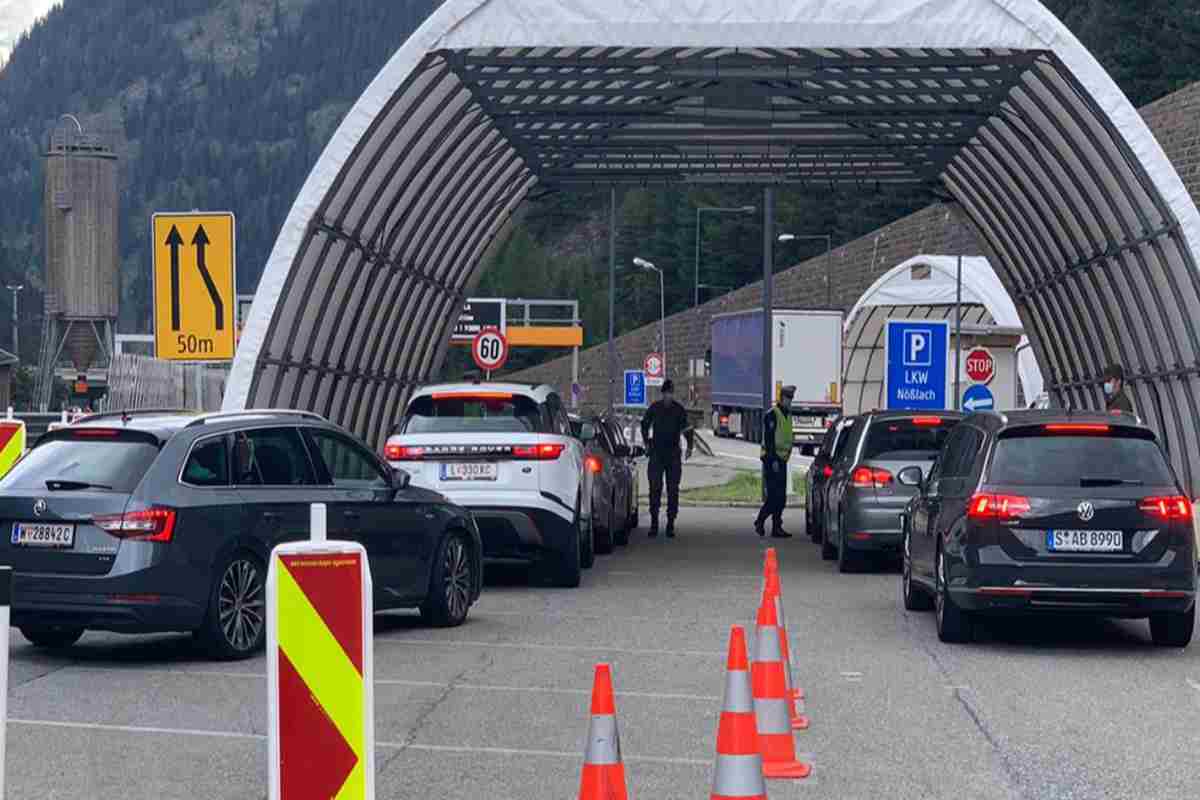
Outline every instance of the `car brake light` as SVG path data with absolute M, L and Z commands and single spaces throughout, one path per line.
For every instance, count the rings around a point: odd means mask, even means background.
M 828 478 L 832 477 L 834 472 L 831 466 L 827 465 L 822 470 L 823 477 Z
M 93 519 L 95 525 L 116 538 L 156 542 L 168 542 L 172 539 L 176 516 L 176 510 L 160 507 L 154 507 L 147 509 L 127 512 L 121 515 L 112 515 L 100 516 Z
M 912 423 L 917 426 L 940 426 L 943 422 L 942 418 L 933 416 L 913 417 Z
M 1060 424 L 1048 424 L 1044 426 L 1044 431 L 1052 433 L 1080 433 L 1103 434 L 1110 433 L 1111 427 L 1106 424 L 1074 423 L 1062 423 Z
M 976 494 L 971 498 L 968 508 L 968 517 L 978 519 L 1013 519 L 1027 513 L 1031 510 L 1031 504 L 1027 498 L 1015 495 Z
M 439 392 L 431 394 L 434 401 L 440 400 L 510 400 L 514 398 L 512 392 L 490 391 L 469 391 L 467 392 Z
M 392 461 L 409 461 L 422 460 L 425 455 L 425 448 L 392 444 L 385 445 L 385 460 Z
M 1192 505 L 1188 498 L 1181 496 L 1172 496 L 1168 497 L 1151 497 L 1143 499 L 1139 505 L 1140 510 L 1147 514 L 1165 520 L 1190 520 L 1192 516 Z
M 602 465 L 599 459 L 593 456 L 589 456 L 586 460 L 586 466 L 589 471 L 595 474 L 602 472 Z
M 721 425 L 728 425 L 730 418 L 729 416 L 722 416 L 718 419 Z
M 72 435 L 76 438 L 114 438 L 118 436 L 120 432 L 114 429 L 92 428 L 83 428 L 72 431 Z
M 882 469 L 874 469 L 867 467 L 859 467 L 854 470 L 851 477 L 852 483 L 856 488 L 884 488 L 893 482 L 893 476 L 889 471 Z
M 550 461 L 558 459 L 564 451 L 566 446 L 562 444 L 542 444 L 529 446 L 516 446 L 512 448 L 512 457 L 516 459 Z

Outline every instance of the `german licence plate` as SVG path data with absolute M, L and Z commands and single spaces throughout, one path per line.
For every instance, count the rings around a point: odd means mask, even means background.
M 1123 531 L 1087 530 L 1052 530 L 1047 532 L 1047 546 L 1050 551 L 1059 552 L 1119 552 L 1123 550 Z
M 15 522 L 12 527 L 11 538 L 11 545 L 25 547 L 55 549 L 69 549 L 74 545 L 75 526 L 72 524 L 56 524 Z
M 494 463 L 449 463 L 441 465 L 441 481 L 496 481 L 498 477 L 498 465 Z

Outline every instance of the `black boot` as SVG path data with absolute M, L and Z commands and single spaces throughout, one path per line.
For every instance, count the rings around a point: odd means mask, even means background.
M 781 539 L 792 538 L 792 534 L 783 529 L 781 518 L 773 521 L 772 538 L 779 538 Z
M 666 528 L 665 533 L 666 538 L 671 539 L 675 538 L 675 523 L 674 518 L 669 518 L 667 524 Z
M 766 533 L 764 525 L 763 520 L 757 519 L 754 524 L 754 529 L 758 536 L 764 537 Z
M 658 533 L 658 519 L 657 515 L 652 515 L 650 527 L 648 533 L 648 538 L 653 538 L 657 537 Z

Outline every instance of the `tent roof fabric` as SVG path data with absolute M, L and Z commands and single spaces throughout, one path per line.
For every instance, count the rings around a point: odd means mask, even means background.
M 488 253 L 502 241 L 516 212 L 535 187 L 722 181 L 745 183 L 940 183 L 977 230 L 1020 313 L 1056 397 L 1078 408 L 1099 405 L 1099 373 L 1109 360 L 1125 363 L 1139 409 L 1166 437 L 1180 475 L 1195 486 L 1200 474 L 1196 431 L 1200 338 L 1190 310 L 1200 303 L 1200 217 L 1181 180 L 1135 109 L 1078 40 L 1036 0 L 795 0 L 446 0 L 382 69 L 344 119 L 301 190 L 270 254 L 239 348 L 225 398 L 225 407 L 296 406 L 321 412 L 374 443 L 382 442 L 413 388 L 441 368 L 449 327 Z

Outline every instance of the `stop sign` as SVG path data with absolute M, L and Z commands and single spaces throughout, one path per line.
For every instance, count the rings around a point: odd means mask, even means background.
M 971 381 L 978 384 L 989 384 L 995 376 L 995 361 L 993 356 L 987 348 L 979 347 L 971 350 L 967 355 L 965 365 L 966 374 Z

